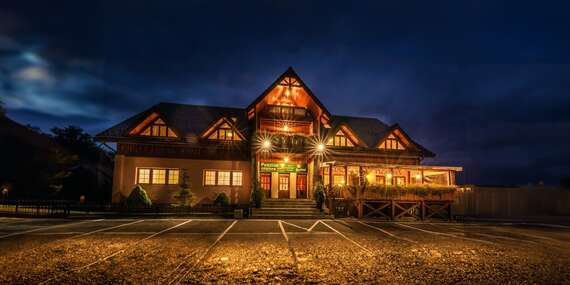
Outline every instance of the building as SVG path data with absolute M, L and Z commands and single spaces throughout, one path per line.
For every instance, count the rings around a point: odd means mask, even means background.
M 450 186 L 455 184 L 455 174 L 462 168 L 422 165 L 422 159 L 435 155 L 416 142 L 398 125 L 389 126 L 374 118 L 340 116 L 331 114 L 293 69 L 289 68 L 246 108 L 234 108 L 161 103 L 126 120 L 97 135 L 99 141 L 117 143 L 113 188 L 113 201 L 118 202 L 122 196 L 127 196 L 136 184 L 141 184 L 155 203 L 170 203 L 177 192 L 183 171 L 187 176 L 192 189 L 200 203 L 210 203 L 218 192 L 226 192 L 234 204 L 245 204 L 249 202 L 252 183 L 256 179 L 269 198 L 310 199 L 315 183 L 321 180 L 326 187 L 353 183 L 352 177 L 365 175 L 371 184 L 392 185 L 426 184 Z

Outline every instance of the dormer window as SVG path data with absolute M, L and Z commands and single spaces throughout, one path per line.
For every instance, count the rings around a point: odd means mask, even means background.
M 169 128 L 163 120 L 159 118 L 158 118 L 155 120 L 146 127 L 140 134 L 141 136 L 162 137 L 170 137 L 174 138 L 178 136 L 173 132 L 171 128 Z
M 381 149 L 398 150 L 405 150 L 405 148 L 401 142 L 392 134 L 390 134 L 386 140 L 380 144 L 379 148 Z
M 339 130 L 335 135 L 335 136 L 330 138 L 327 142 L 328 147 L 329 146 L 342 147 L 354 147 L 355 143 L 341 130 Z
M 223 123 L 208 136 L 208 139 L 213 140 L 235 141 L 240 141 L 242 140 L 238 134 L 234 131 L 228 123 Z

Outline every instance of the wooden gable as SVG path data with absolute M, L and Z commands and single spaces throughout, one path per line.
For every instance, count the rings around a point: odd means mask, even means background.
M 178 136 L 174 130 L 164 121 L 158 113 L 153 112 L 142 121 L 129 132 L 129 135 L 137 136 L 160 137 L 177 138 Z
M 401 150 L 405 150 L 406 148 L 402 142 L 402 140 L 394 135 L 394 133 L 390 133 L 379 145 L 378 148 L 382 149 Z
M 343 125 L 338 128 L 334 134 L 327 139 L 327 145 L 330 146 L 349 147 L 353 147 L 359 145 L 360 141 L 354 133 L 354 132 L 349 129 L 348 127 Z
M 203 133 L 200 137 L 212 140 L 235 141 L 241 141 L 246 139 L 240 131 L 236 128 L 232 121 L 231 121 L 226 118 L 221 118 L 216 121 L 205 131 Z
M 255 110 L 259 111 L 268 105 L 299 107 L 308 109 L 318 118 L 328 123 L 330 119 L 331 115 L 321 102 L 317 99 L 313 93 L 295 72 L 292 68 L 290 68 L 284 73 L 272 84 L 247 108 L 248 112 L 248 116 L 251 120 L 255 113 Z

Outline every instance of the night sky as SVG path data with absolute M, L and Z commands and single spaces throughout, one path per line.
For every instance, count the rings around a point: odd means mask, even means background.
M 389 124 L 398 123 L 417 141 L 438 155 L 425 163 L 464 166 L 462 182 L 482 184 L 519 184 L 538 183 L 557 184 L 561 177 L 570 177 L 570 8 L 561 1 L 373 1 L 348 6 L 351 1 L 180 1 L 151 1 L 146 5 L 139 1 L 1 1 L 0 10 L 0 95 L 11 119 L 49 131 L 52 126 L 79 125 L 93 135 L 160 101 L 224 106 L 245 107 L 291 65 L 333 114 L 375 117 Z

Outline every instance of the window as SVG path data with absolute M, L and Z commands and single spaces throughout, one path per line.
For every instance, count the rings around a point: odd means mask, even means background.
M 348 138 L 342 130 L 339 130 L 335 135 L 335 136 L 331 138 L 327 141 L 327 145 L 331 146 L 344 147 L 354 147 L 354 143 Z
M 179 182 L 179 170 L 175 169 L 169 169 L 168 172 L 168 184 L 178 184 Z
M 333 184 L 337 186 L 340 186 L 345 184 L 345 180 L 344 175 L 333 175 Z
M 261 187 L 263 190 L 268 191 L 271 189 L 271 174 L 269 173 L 262 173 L 260 177 Z
M 287 174 L 280 174 L 279 177 L 279 191 L 288 191 L 289 189 L 289 175 Z
M 384 175 L 376 175 L 375 180 L 375 184 L 380 185 L 385 185 L 386 183 L 386 179 Z
M 137 184 L 155 184 L 159 185 L 168 184 L 173 185 L 179 183 L 179 176 L 180 172 L 179 169 L 154 168 L 153 168 L 137 168 Z
M 243 173 L 241 172 L 232 172 L 232 186 L 242 186 L 243 181 Z
M 384 149 L 403 150 L 405 149 L 401 142 L 392 134 L 390 134 L 387 139 L 383 142 L 382 143 L 379 148 Z
M 150 182 L 150 169 L 140 168 L 138 170 L 138 179 L 137 183 L 140 184 L 149 184 Z
M 232 172 L 226 171 L 218 171 L 217 181 L 217 185 L 224 186 L 230 185 L 230 173 Z
M 164 137 L 176 137 L 175 133 L 170 129 L 162 119 L 159 118 L 154 121 L 139 134 L 143 136 Z
M 166 182 L 166 170 L 164 169 L 153 169 L 152 174 L 152 184 L 165 184 Z
M 405 177 L 401 176 L 395 176 L 394 179 L 394 184 L 400 186 L 405 185 Z
M 204 170 L 204 186 L 243 186 L 243 171 L 234 171 L 212 170 Z
M 213 133 L 209 135 L 208 139 L 213 140 L 224 140 L 229 141 L 233 140 L 237 141 L 241 140 L 241 139 L 238 134 L 235 133 L 231 127 L 227 123 L 223 123 L 221 126 L 216 129 Z
M 216 171 L 210 170 L 205 170 L 204 173 L 204 185 L 209 186 L 216 185 Z

